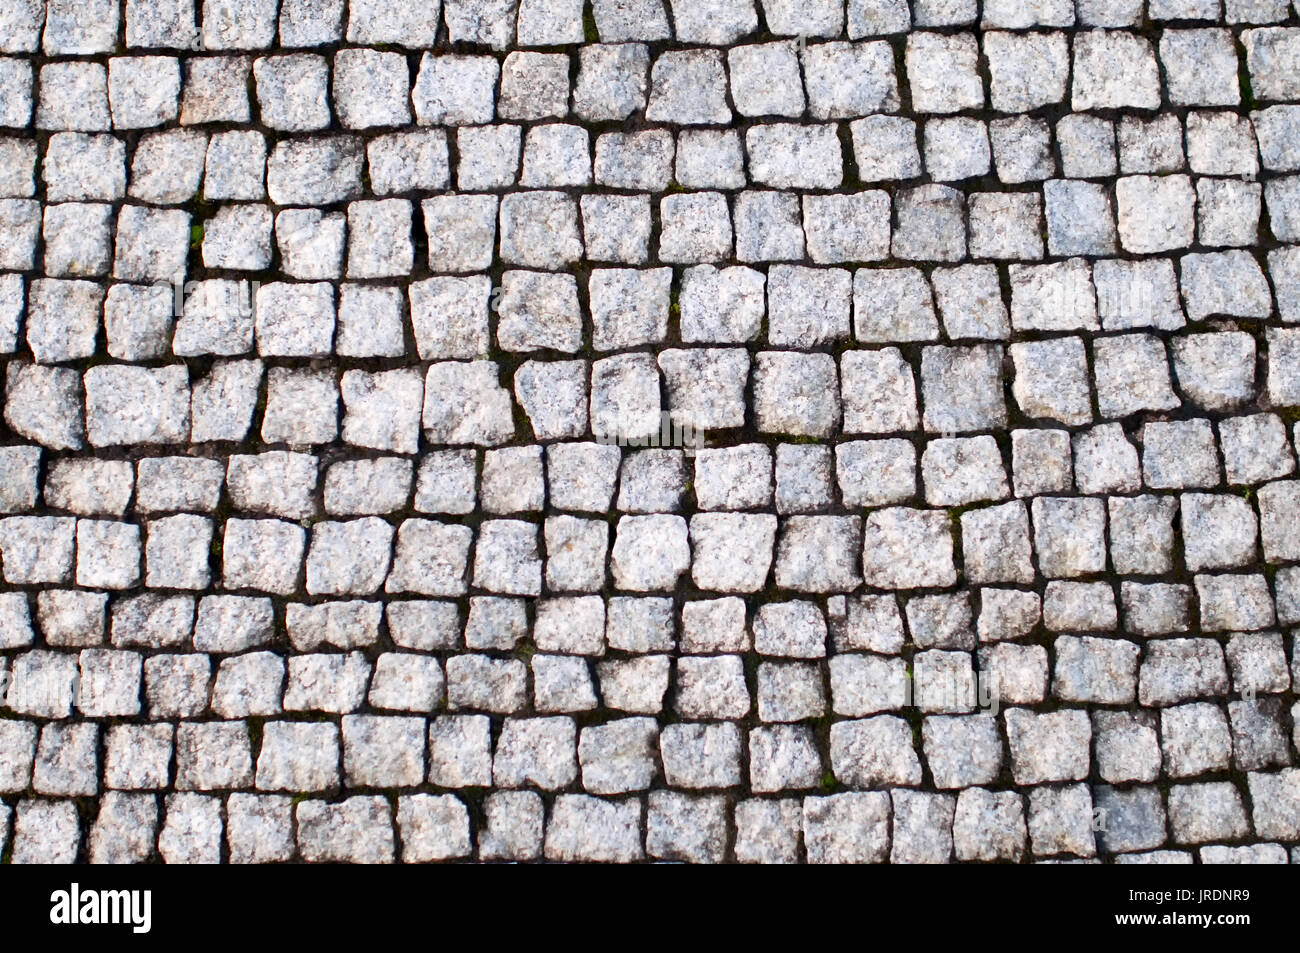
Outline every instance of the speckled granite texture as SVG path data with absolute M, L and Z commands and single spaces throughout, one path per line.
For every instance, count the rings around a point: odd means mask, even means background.
M 4 0 L 0 5 L 0 569 L 0 859 L 16 862 L 523 861 L 1300 863 L 1300 474 L 1300 9 L 1280 0 L 170 0 Z

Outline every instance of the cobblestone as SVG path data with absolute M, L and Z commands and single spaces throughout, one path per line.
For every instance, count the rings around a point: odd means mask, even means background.
M 1300 617 L 1300 177 L 1300 31 L 1284 3 L 829 0 L 442 0 L 212 0 L 168 5 L 138 0 L 22 0 L 0 14 L 0 356 L 5 362 L 0 475 L 0 860 L 106 862 L 1287 862 L 1300 850 L 1295 643 Z

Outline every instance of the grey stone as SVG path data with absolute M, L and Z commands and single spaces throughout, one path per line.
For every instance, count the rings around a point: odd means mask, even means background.
M 1160 38 L 1160 59 L 1165 68 L 1166 84 L 1170 101 L 1177 105 L 1236 106 L 1240 100 L 1240 86 L 1236 78 L 1239 66 L 1232 35 L 1227 29 L 1200 29 L 1196 30 L 1166 30 Z M 1247 41 L 1247 66 L 1251 64 L 1252 54 L 1260 48 Z M 1247 34 L 1254 40 L 1254 30 Z
M 977 430 L 1005 426 L 1006 413 L 1001 380 L 1001 348 L 989 345 L 977 345 L 968 347 L 926 347 L 922 353 L 921 374 L 924 407 L 923 422 L 926 430 L 946 433 Z
M 47 863 L 70 864 L 76 860 L 81 838 L 81 834 L 75 803 L 70 800 L 44 800 L 24 799 L 18 803 L 15 814 L 11 859 L 14 864 L 35 863 Z
M 508 392 L 497 382 L 497 364 L 489 361 L 475 361 L 467 363 L 448 362 L 431 364 L 426 375 L 422 416 L 425 433 L 429 439 L 452 444 L 474 444 L 490 446 L 503 442 L 514 433 L 510 398 Z
M 565 787 L 578 776 L 576 731 L 572 719 L 563 717 L 526 719 L 510 718 L 505 721 L 496 749 L 493 764 L 493 781 L 502 787 L 513 788 L 531 784 L 546 790 L 553 790 Z
M 497 202 L 493 196 L 442 196 L 424 200 L 422 207 L 426 235 L 428 236 L 428 262 L 431 270 L 458 272 L 481 270 L 491 264 L 497 214 Z M 409 271 L 409 262 L 405 262 L 405 271 Z
M 1238 790 L 1231 782 L 1206 782 L 1208 783 L 1173 785 L 1168 792 L 1168 810 L 1170 827 L 1175 843 L 1192 844 L 1221 839 L 1235 839 L 1247 834 L 1249 827 Z
M 1078 780 L 1087 776 L 1091 760 L 1089 750 L 1092 731 L 1087 714 L 1079 710 L 1069 710 L 1040 714 L 1025 709 L 1013 708 L 1003 713 L 1011 757 L 1013 774 L 1018 784 Z
M 267 643 L 271 639 L 273 615 L 270 599 L 236 596 L 205 596 L 200 600 L 195 626 L 194 645 L 197 650 L 216 653 L 238 652 Z
M 207 707 L 209 697 L 210 663 L 206 654 L 189 655 L 167 655 L 151 657 L 145 663 L 146 692 L 151 718 L 192 717 L 201 714 Z
M 802 807 L 797 799 L 753 799 L 738 802 L 735 807 L 736 839 L 734 846 L 736 860 L 741 863 L 797 863 L 799 858 L 799 844 L 802 827 Z
M 403 648 L 425 651 L 456 647 L 460 643 L 461 628 L 459 611 L 455 604 L 430 600 L 408 600 L 388 603 L 385 607 L 384 613 L 389 632 L 395 644 Z M 377 641 L 377 630 L 369 641 Z
M 1161 706 L 1173 704 L 1192 698 L 1225 694 L 1228 689 L 1228 679 L 1221 648 L 1213 640 L 1181 638 L 1154 642 L 1149 645 L 1140 669 L 1139 698 L 1142 705 Z
M 718 269 L 708 264 L 684 270 L 681 289 L 681 334 L 684 342 L 742 343 L 757 336 L 765 311 L 764 295 L 765 277 L 763 273 L 741 266 Z
M 534 707 L 540 713 L 552 713 L 588 711 L 597 707 L 597 700 L 587 664 L 583 659 L 558 656 L 538 656 L 533 657 L 532 666 L 534 685 Z
M 1027 834 L 1023 802 L 1020 794 L 1011 791 L 993 792 L 983 788 L 973 787 L 962 791 L 958 797 L 953 820 L 953 836 L 955 855 L 958 861 L 987 860 L 1001 860 L 1018 861 L 1024 853 Z
M 516 193 L 503 198 L 500 208 L 500 256 L 505 262 L 534 268 L 555 269 L 564 267 L 581 256 L 583 247 L 577 231 L 576 206 L 569 196 L 557 192 L 538 191 Z
M 1112 493 L 1135 492 L 1141 488 L 1140 470 L 1138 452 L 1129 441 L 1120 424 L 1100 424 L 1074 437 L 1074 468 L 1076 484 L 1082 493 Z
M 37 594 L 37 615 L 39 628 L 47 644 L 54 646 L 75 647 L 99 645 L 103 643 L 105 610 L 108 594 L 73 590 L 47 590 Z M 16 681 L 18 670 L 15 666 L 14 677 Z
M 621 120 L 645 108 L 647 93 L 647 79 L 650 60 L 647 48 L 641 43 L 607 43 L 582 46 L 579 51 L 579 71 L 573 94 L 573 107 L 578 116 L 588 121 Z M 612 37 L 601 27 L 601 40 L 642 38 L 628 35 L 642 30 L 657 32 L 646 19 L 634 24 L 629 22 Z M 628 4 L 620 3 L 602 12 L 611 15 L 629 14 Z M 653 0 L 661 20 L 663 16 L 662 7 Z M 667 36 L 667 22 L 663 20 L 663 33 Z M 598 27 L 601 11 L 596 13 Z
M 721 261 L 730 257 L 732 249 L 732 226 L 725 196 L 715 191 L 666 195 L 660 202 L 661 229 L 659 247 L 659 257 L 664 263 L 687 264 Z
M 1188 315 L 1192 320 L 1200 320 L 1213 314 L 1223 314 L 1247 317 L 1263 317 L 1271 312 L 1272 302 L 1262 270 L 1252 256 L 1244 251 L 1227 251 L 1218 253 L 1185 255 L 1182 260 L 1181 288 Z M 1237 291 L 1232 295 L 1224 295 L 1222 282 L 1231 282 Z
M 983 88 L 977 70 L 978 50 L 974 33 L 948 35 L 923 32 L 908 35 L 905 64 L 911 90 L 913 108 L 922 113 L 948 113 L 968 109 L 981 109 L 985 104 Z
M 808 94 L 810 114 L 814 119 L 852 118 L 878 112 L 893 112 L 899 108 L 898 86 L 894 70 L 893 53 L 886 42 L 877 41 L 866 43 L 831 42 L 804 47 L 801 58 Z
M 1075 111 L 1083 111 L 1099 108 L 1117 108 L 1156 109 L 1160 103 L 1160 82 L 1155 53 L 1149 41 L 1132 33 L 1094 31 L 1079 35 L 1074 46 L 1073 79 L 1071 103 Z
M 929 286 L 920 270 L 913 268 L 891 268 L 887 269 L 859 269 L 854 276 L 853 290 L 855 319 L 854 330 L 857 340 L 865 342 L 886 342 L 936 339 L 938 335 L 938 326 Z M 787 342 L 795 344 L 812 344 L 817 342 L 796 340 Z
M 26 329 L 27 343 L 37 361 L 44 364 L 87 358 L 94 353 L 104 292 L 92 282 L 79 280 L 38 279 L 32 282 L 29 296 Z M 14 266 L 24 268 L 30 266 L 19 264 Z
M 432 190 L 444 188 L 448 185 L 450 174 L 446 134 L 436 129 L 392 133 L 370 140 L 367 146 L 367 158 L 372 190 L 378 195 L 410 191 L 415 189 Z
M 728 73 L 730 78 L 732 99 L 738 113 L 746 117 L 769 116 L 799 117 L 805 109 L 805 97 L 800 79 L 798 51 L 792 42 L 776 42 L 757 45 L 734 47 L 727 52 Z
M 881 715 L 862 720 L 838 722 L 832 726 L 830 734 L 830 755 L 836 778 L 852 787 L 871 787 L 891 785 L 915 785 L 921 782 L 920 761 L 913 747 L 912 731 L 903 719 L 890 715 Z
M 692 3 L 685 0 L 670 0 L 677 39 L 682 42 L 715 45 L 727 45 L 756 29 L 758 22 L 754 3 L 750 0 L 708 0 L 698 3 Z
M 428 731 L 429 753 L 429 780 L 441 787 L 456 788 L 488 786 L 491 782 L 490 719 L 481 715 L 446 715 L 432 720 Z
M 346 654 L 312 654 L 289 657 L 288 662 L 288 678 L 283 704 L 286 711 L 320 711 L 338 713 L 353 711 L 362 703 L 371 669 L 370 664 L 360 652 Z
M 203 723 L 183 723 L 178 726 L 176 738 L 176 786 L 178 790 L 213 790 L 248 787 L 253 783 L 253 770 L 247 726 L 241 720 Z
M 257 764 L 256 785 L 259 790 L 303 792 L 329 790 L 338 786 L 339 742 L 338 728 L 334 725 L 290 722 L 269 722 L 263 729 L 261 749 Z
M 642 805 L 639 799 L 609 801 L 584 795 L 564 794 L 557 797 L 546 831 L 544 852 L 547 859 L 572 862 L 628 862 L 641 859 L 643 855 L 641 835 Z
M 295 810 L 298 845 L 304 859 L 313 862 L 387 863 L 394 859 L 394 839 L 390 806 L 386 798 L 379 796 L 361 796 L 357 795 L 334 804 L 309 799 L 298 804 Z
M 335 109 L 343 126 L 347 128 L 364 128 L 401 125 L 410 121 L 407 66 L 404 57 L 398 53 L 364 49 L 354 50 L 340 50 L 334 57 L 332 90 Z M 402 38 L 410 43 L 414 38 L 409 36 Z
M 841 184 L 843 176 L 841 147 L 834 126 L 801 126 L 785 123 L 752 126 L 746 132 L 746 145 L 750 158 L 750 177 L 755 182 L 779 188 L 833 189 Z
M 1247 573 L 1238 575 L 1214 575 L 1202 574 L 1195 577 L 1195 581 L 1200 608 L 1200 624 L 1205 631 L 1223 631 L 1252 630 L 1270 627 L 1275 623 L 1274 607 L 1264 575 Z
M 659 729 L 652 718 L 624 718 L 603 725 L 584 728 L 581 733 L 578 752 L 582 773 L 583 787 L 592 794 L 611 795 L 647 789 L 657 774 L 655 753 Z
M 289 138 L 277 143 L 266 164 L 266 190 L 273 203 L 280 205 L 323 205 L 347 200 L 360 195 L 363 152 L 361 140 L 348 136 L 328 136 L 319 138 Z
M 995 720 L 986 714 L 963 716 L 928 716 L 923 723 L 922 733 L 925 755 L 937 787 L 948 789 L 993 782 L 1001 770 L 1003 762 L 1003 751 Z
M 646 849 L 651 857 L 697 863 L 719 863 L 723 859 L 727 838 L 725 802 L 721 797 L 695 797 L 667 791 L 656 791 L 649 794 L 648 803 Z
M 915 122 L 901 117 L 874 115 L 849 123 L 854 158 L 858 168 L 859 177 L 864 181 L 872 182 L 913 178 L 921 174 L 922 168 L 916 137 Z
M 1004 499 L 1010 492 L 1000 452 L 992 436 L 929 440 L 921 459 L 926 501 L 933 506 L 961 506 L 978 501 Z
M 1127 252 L 1142 254 L 1190 247 L 1193 241 L 1195 196 L 1189 178 L 1182 175 L 1160 176 L 1134 175 L 1118 179 L 1115 186 L 1118 218 L 1118 231 L 1121 244 Z
M 1053 694 L 1066 701 L 1112 704 L 1128 704 L 1136 694 L 1139 647 L 1134 643 L 1110 638 L 1061 636 L 1055 642 L 1056 658 Z
M 280 45 L 290 47 L 322 45 L 340 40 L 342 36 L 342 23 L 343 5 L 341 0 L 284 0 L 280 7 L 278 32 Z
M 169 347 L 175 319 L 173 315 L 173 297 L 166 288 L 120 284 L 110 287 L 104 303 L 104 323 L 109 355 L 120 360 L 129 361 L 164 357 Z
M 61 62 L 44 65 L 40 71 L 40 94 L 36 115 L 36 127 L 43 129 L 87 131 L 107 131 L 110 127 L 110 115 L 107 91 L 107 72 L 102 64 L 83 62 Z M 10 71 L 18 100 L 12 108 L 24 114 L 17 125 L 27 125 L 27 114 L 30 110 L 31 92 L 30 68 L 24 68 L 21 74 Z M 23 79 L 22 86 L 15 82 L 20 74 Z M 21 106 L 25 99 L 27 104 L 26 110 Z
M 416 863 L 454 859 L 470 856 L 471 850 L 469 814 L 464 804 L 452 795 L 416 794 L 400 797 L 398 801 L 397 821 L 402 841 L 402 860 L 406 863 Z
M 952 544 L 947 515 L 941 512 L 895 507 L 874 511 L 868 516 L 865 524 L 863 558 L 863 576 L 868 585 L 891 589 L 952 585 L 957 577 L 953 563 Z
M 880 791 L 804 798 L 805 844 L 809 863 L 880 863 L 886 859 L 888 848 L 888 827 L 891 808 L 888 794 Z
M 195 863 L 214 864 L 220 862 L 223 825 L 220 800 L 216 797 L 190 793 L 167 794 L 164 820 L 158 835 L 158 853 L 168 863 Z
M 1103 779 L 1112 783 L 1155 780 L 1160 772 L 1161 758 L 1155 713 L 1147 712 L 1096 711 L 1092 714 L 1094 742 L 1098 772 Z
M 519 126 L 499 126 L 464 127 L 457 130 L 457 143 L 460 159 L 457 172 L 457 181 L 461 189 L 505 187 L 514 184 L 518 171 L 520 156 L 521 133 Z
M 268 863 L 290 859 L 294 854 L 293 802 L 288 796 L 256 795 L 237 793 L 231 795 L 226 802 L 227 839 L 231 861 L 237 863 Z
M 1080 784 L 1057 788 L 1047 787 L 1034 788 L 1029 793 L 1028 829 L 1035 855 L 1067 854 L 1080 857 L 1092 857 L 1096 851 L 1093 828 L 1094 822 L 1094 810 L 1091 792 L 1087 785 Z
M 1193 419 L 1184 421 L 1152 422 L 1144 424 L 1141 434 L 1143 446 L 1143 476 L 1148 486 L 1155 488 L 1209 488 L 1217 485 L 1221 478 L 1218 458 L 1209 421 L 1204 419 Z
M 967 248 L 964 218 L 964 200 L 961 193 L 947 186 L 937 185 L 923 185 L 897 194 L 895 199 L 898 221 L 892 240 L 893 256 L 907 260 L 955 262 L 965 257 Z

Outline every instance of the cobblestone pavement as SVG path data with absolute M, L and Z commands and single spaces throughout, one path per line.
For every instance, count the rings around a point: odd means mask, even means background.
M 1280 0 L 270 0 L 3 0 L 0 18 L 0 344 L 5 355 L 0 491 L 0 853 L 12 862 L 436 860 L 1300 863 L 1300 475 L 1300 9 Z

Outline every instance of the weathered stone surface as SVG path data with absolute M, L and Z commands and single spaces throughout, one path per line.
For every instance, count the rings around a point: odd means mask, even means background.
M 433 0 L 9 0 L 0 11 L 0 347 L 5 432 L 0 477 L 0 858 L 21 862 L 832 862 L 1255 863 L 1297 861 L 1296 626 L 1300 624 L 1300 28 L 1282 0 Z

